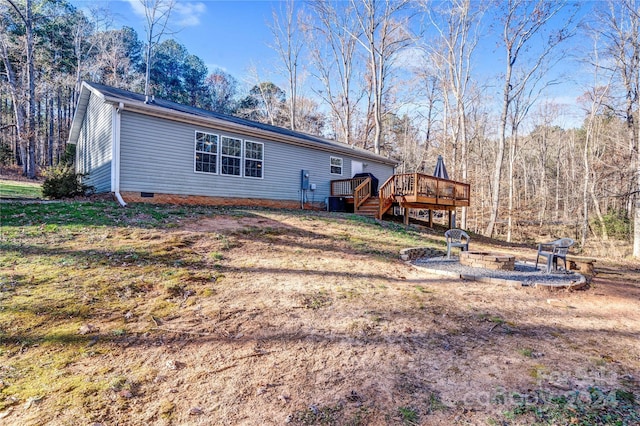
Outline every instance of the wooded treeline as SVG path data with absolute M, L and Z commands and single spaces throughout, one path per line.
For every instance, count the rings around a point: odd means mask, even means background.
M 446 2 L 390 0 L 358 0 L 279 3 L 273 14 L 271 45 L 279 58 L 277 70 L 252 68 L 241 83 L 223 70 L 208 70 L 203 60 L 166 34 L 163 40 L 141 39 L 133 28 L 114 28 L 104 11 L 82 12 L 63 0 L 2 0 L 0 7 L 0 162 L 21 165 L 26 175 L 61 162 L 82 79 L 144 93 L 148 51 L 151 55 L 149 85 L 151 94 L 178 102 L 328 137 L 399 159 L 401 172 L 432 172 L 438 154 L 444 156 L 451 178 L 471 183 L 472 207 L 460 213 L 458 225 L 486 235 L 500 234 L 509 240 L 523 238 L 518 229 L 523 225 L 559 222 L 569 225 L 583 246 L 590 238 L 634 240 L 634 256 L 640 256 L 640 164 L 638 119 L 640 59 L 640 3 L 636 0 L 614 0 L 595 4 L 514 0 L 491 3 L 456 0 Z M 579 107 L 582 115 L 567 129 L 557 125 L 568 105 L 545 100 L 549 89 L 580 72 L 582 95 L 571 102 Z M 481 47 L 490 37 L 495 57 L 491 79 L 480 66 Z M 147 9 L 157 8 L 168 17 L 174 4 L 172 0 L 139 0 Z M 560 64 L 568 72 L 559 74 Z

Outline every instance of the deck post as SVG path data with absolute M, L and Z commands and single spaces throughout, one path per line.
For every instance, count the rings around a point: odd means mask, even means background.
M 405 207 L 404 210 L 404 225 L 409 225 L 409 208 Z
M 433 212 L 430 208 L 428 211 L 428 226 L 431 228 L 433 228 Z
M 452 227 L 452 210 L 448 210 L 448 228 L 451 229 Z

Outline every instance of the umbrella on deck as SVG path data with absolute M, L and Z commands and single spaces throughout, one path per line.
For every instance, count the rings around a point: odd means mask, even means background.
M 450 180 L 445 166 L 444 161 L 441 155 L 439 155 L 437 161 L 435 169 L 433 175 L 435 177 Z M 455 211 L 449 210 L 449 228 L 455 228 Z M 453 188 L 449 188 L 453 192 Z M 431 225 L 431 219 L 430 221 L 430 227 Z
M 438 157 L 436 166 L 434 171 L 433 176 L 436 177 L 449 180 L 448 174 L 441 154 Z

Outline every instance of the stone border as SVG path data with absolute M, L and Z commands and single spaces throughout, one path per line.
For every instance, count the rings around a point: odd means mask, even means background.
M 425 247 L 416 247 L 414 248 L 409 248 L 400 250 L 400 258 L 404 261 L 411 261 L 423 257 L 434 257 L 447 255 L 444 251 L 437 249 Z
M 459 257 L 459 261 L 461 265 L 473 267 L 479 267 L 487 269 L 498 270 L 513 271 L 515 264 L 515 256 L 491 252 L 467 251 L 461 251 Z
M 498 284 L 518 286 L 524 286 L 523 281 L 497 278 L 476 276 L 476 275 L 446 271 L 428 268 L 423 266 L 415 265 L 412 261 L 421 257 L 433 257 L 447 255 L 444 251 L 436 249 L 423 247 L 411 248 L 400 250 L 400 258 L 406 263 L 416 269 L 436 275 L 469 281 L 475 281 L 494 284 Z M 573 282 L 569 284 L 555 284 L 535 283 L 531 286 L 541 290 L 554 291 L 568 290 L 567 291 L 580 289 L 588 284 L 586 278 L 581 274 L 575 273 L 579 278 L 578 282 Z

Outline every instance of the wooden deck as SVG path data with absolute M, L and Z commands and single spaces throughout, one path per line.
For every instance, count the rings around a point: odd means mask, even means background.
M 367 177 L 331 181 L 331 195 L 345 197 L 353 202 L 355 214 L 365 205 L 371 205 L 370 198 L 377 198 L 378 212 L 376 216 L 380 220 L 394 205 L 409 209 L 442 210 L 452 212 L 458 207 L 466 207 L 470 205 L 470 185 L 465 183 L 443 179 L 419 173 L 395 174 L 380 186 L 377 197 L 371 193 L 371 179 Z

